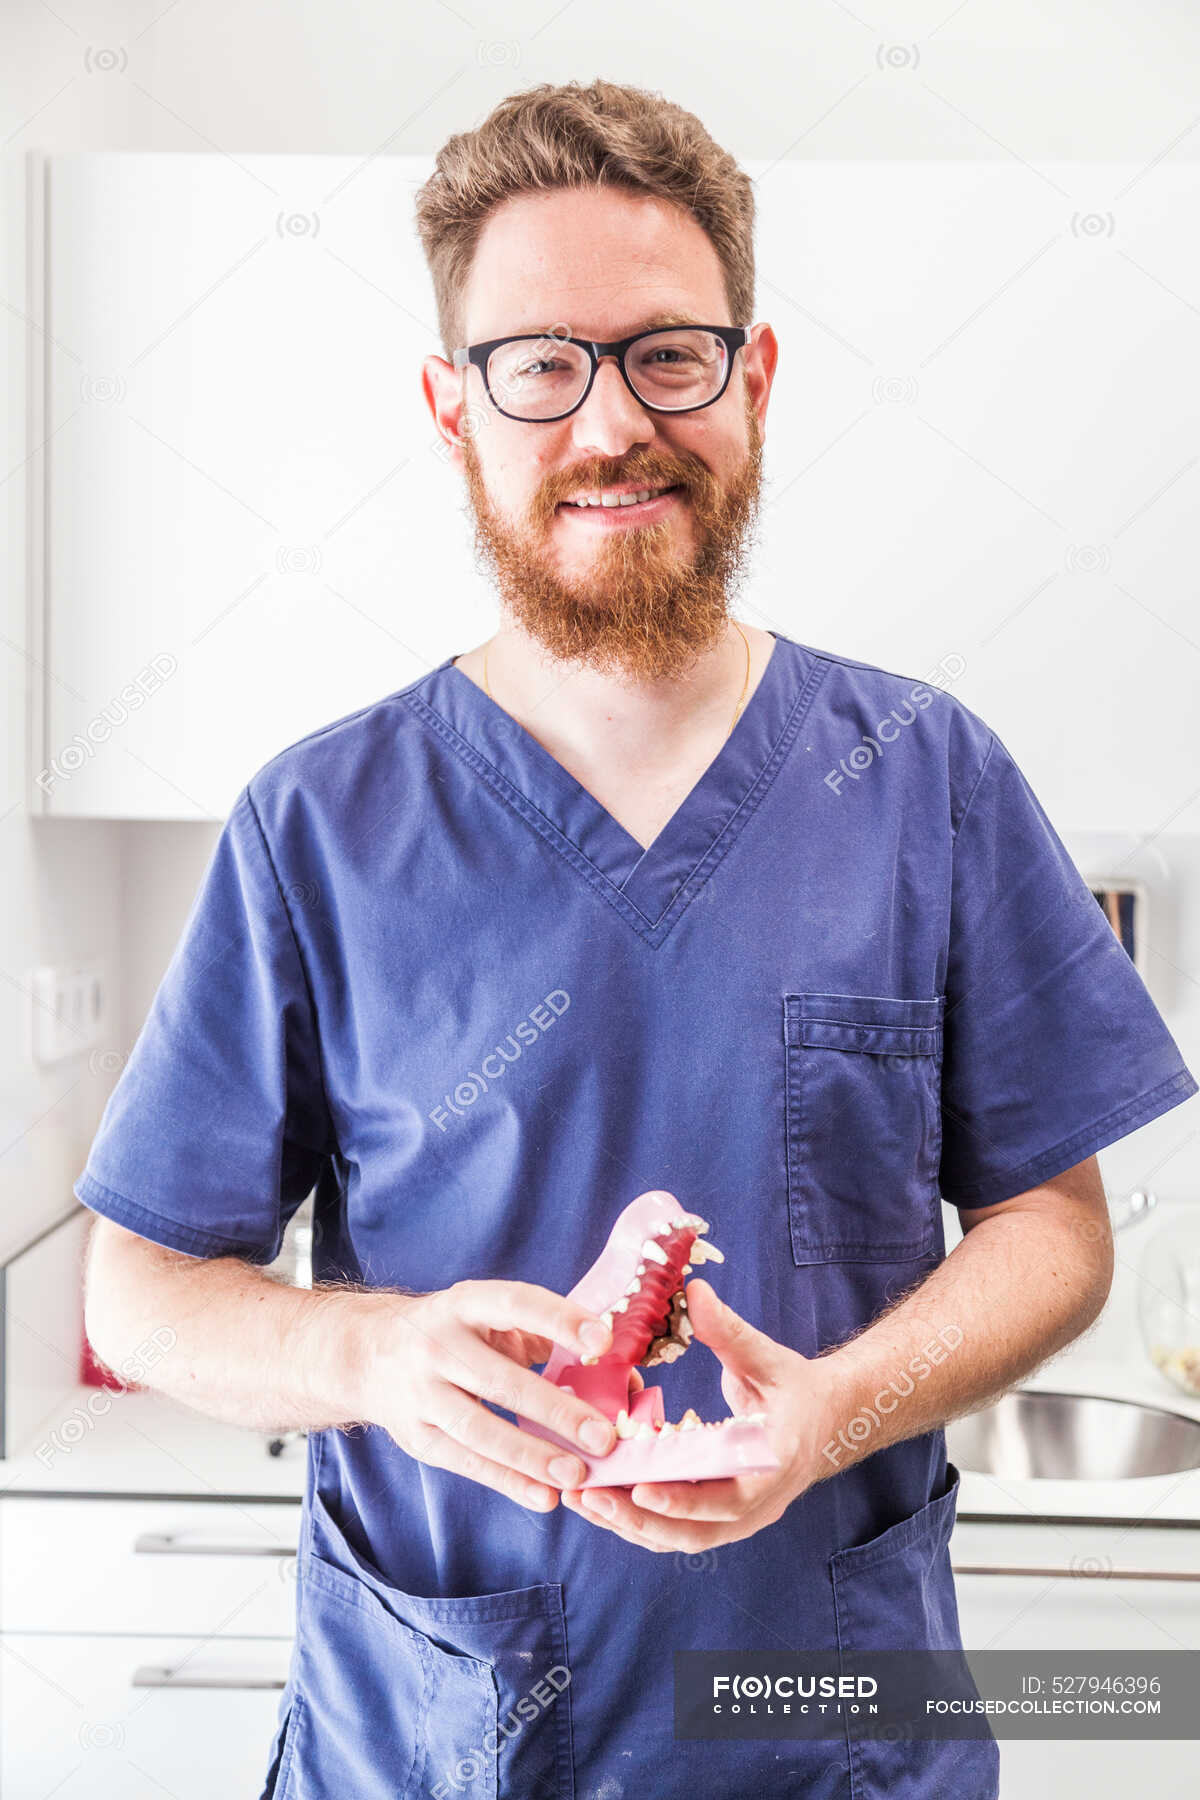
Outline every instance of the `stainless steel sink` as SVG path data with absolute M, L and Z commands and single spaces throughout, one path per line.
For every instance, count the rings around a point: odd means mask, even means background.
M 1160 1475 L 1200 1468 L 1200 1421 L 1173 1411 L 1103 1397 L 1049 1391 L 1015 1390 L 979 1412 L 951 1422 L 946 1429 L 948 1457 L 961 1469 L 1008 1478 L 1045 1478 L 1079 1480 L 1107 1480 Z

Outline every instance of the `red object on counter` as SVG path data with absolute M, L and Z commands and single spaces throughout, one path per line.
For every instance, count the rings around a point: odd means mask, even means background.
M 115 1391 L 138 1391 L 139 1384 L 126 1380 L 113 1372 L 99 1359 L 90 1343 L 85 1329 L 81 1330 L 80 1380 L 85 1385 Z

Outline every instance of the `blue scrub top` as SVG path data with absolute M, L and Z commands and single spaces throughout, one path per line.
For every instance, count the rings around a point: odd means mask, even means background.
M 108 1105 L 75 1193 L 89 1206 L 153 1241 L 193 1255 L 274 1259 L 288 1218 L 315 1186 L 315 1277 L 430 1291 L 464 1278 L 507 1278 L 567 1291 L 596 1258 L 620 1209 L 646 1189 L 667 1189 L 708 1221 L 727 1258 L 714 1283 L 735 1310 L 807 1358 L 853 1334 L 945 1256 L 941 1206 L 1002 1204 L 1174 1107 L 1198 1090 L 1145 987 L 1003 742 L 948 692 L 778 635 L 766 668 L 731 736 L 651 847 L 644 850 L 560 764 L 448 659 L 409 686 L 300 740 L 257 771 L 233 806 L 152 1009 Z M 697 1556 L 651 1554 L 561 1508 L 536 1514 L 463 1477 L 414 1461 L 377 1426 L 310 1434 L 294 1656 L 267 1793 L 316 1800 L 408 1795 L 527 1800 L 773 1796 L 985 1800 L 996 1794 L 996 1744 L 674 1739 L 675 1649 L 836 1650 L 959 1645 L 948 1545 L 959 1481 L 939 1430 L 886 1449 L 818 1484 L 755 1537 Z M 659 1380 L 671 1415 L 725 1416 L 717 1359 L 697 1345 Z

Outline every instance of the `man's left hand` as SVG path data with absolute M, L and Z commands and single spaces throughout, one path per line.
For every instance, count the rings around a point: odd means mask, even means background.
M 649 1550 L 696 1552 L 745 1539 L 778 1520 L 790 1504 L 832 1467 L 821 1462 L 821 1448 L 836 1430 L 836 1371 L 831 1358 L 808 1359 L 774 1341 L 724 1304 L 707 1281 L 697 1278 L 686 1285 L 688 1315 L 695 1338 L 710 1348 L 722 1363 L 721 1390 L 733 1414 L 766 1413 L 765 1429 L 781 1465 L 778 1470 L 728 1478 L 563 1490 L 562 1503 L 589 1521 Z

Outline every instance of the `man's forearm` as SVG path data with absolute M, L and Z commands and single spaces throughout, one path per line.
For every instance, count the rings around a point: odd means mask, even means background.
M 1100 1221 L 1094 1201 L 1058 1189 L 1035 1189 L 983 1217 L 923 1283 L 857 1336 L 819 1358 L 833 1378 L 814 1480 L 838 1472 L 889 1445 L 928 1431 L 1006 1391 L 1085 1330 L 1101 1310 L 1111 1282 L 1111 1241 L 1106 1220 Z
M 237 1258 L 193 1259 L 162 1249 L 101 1219 L 93 1233 L 89 1254 L 86 1326 L 97 1355 L 119 1376 L 133 1366 L 138 1381 L 222 1420 L 260 1430 L 317 1429 L 360 1422 L 374 1324 L 393 1299 L 380 1290 L 365 1292 L 334 1286 L 306 1289 L 287 1287 Z M 152 1360 L 138 1355 L 138 1347 L 153 1343 L 158 1351 Z

